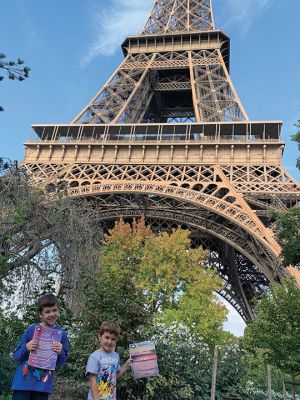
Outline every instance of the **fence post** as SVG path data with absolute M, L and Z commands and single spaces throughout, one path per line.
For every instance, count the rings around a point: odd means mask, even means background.
M 216 380 L 217 376 L 218 358 L 218 346 L 215 346 L 214 353 L 213 363 L 212 378 L 211 396 L 211 400 L 215 400 L 216 392 Z
M 269 365 L 267 365 L 267 372 L 268 388 L 268 400 L 272 400 L 272 367 Z

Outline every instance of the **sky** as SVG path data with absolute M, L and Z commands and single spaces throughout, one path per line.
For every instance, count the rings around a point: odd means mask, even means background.
M 6 111 L 0 114 L 0 156 L 21 161 L 23 157 L 23 142 L 35 138 L 30 124 L 69 123 L 98 91 L 118 66 L 123 57 L 120 46 L 127 35 L 140 33 L 154 0 L 53 0 L 49 1 L 29 0 L 2 1 L 0 19 L 0 51 L 11 59 L 22 58 L 31 69 L 30 79 L 20 83 L 7 80 L 0 82 L 0 104 Z M 216 28 L 224 30 L 231 37 L 231 52 L 230 73 L 239 96 L 251 120 L 283 120 L 282 137 L 286 143 L 283 163 L 290 174 L 300 182 L 300 173 L 295 166 L 298 151 L 296 143 L 292 142 L 289 136 L 296 131 L 294 125 L 300 117 L 300 34 L 299 28 L 300 0 L 213 0 L 213 8 Z M 230 313 L 228 326 L 237 333 L 242 332 L 244 326 L 234 313 Z

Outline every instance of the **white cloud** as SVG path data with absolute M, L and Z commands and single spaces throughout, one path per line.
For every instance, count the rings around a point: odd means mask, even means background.
M 238 25 L 243 35 L 246 35 L 255 19 L 265 12 L 271 5 L 274 0 L 226 0 L 229 7 L 228 12 L 230 15 L 226 22 L 225 27 L 234 24 Z M 226 2 L 222 2 L 224 6 Z
M 113 55 L 118 51 L 123 40 L 129 35 L 135 35 L 140 33 L 154 3 L 154 0 L 111 0 L 94 12 L 91 18 L 92 29 L 94 33 L 94 37 L 90 46 L 88 46 L 81 58 L 80 64 L 82 68 L 88 65 L 91 61 L 100 56 L 109 56 Z M 216 17 L 221 13 L 225 14 L 226 23 L 222 22 L 221 29 L 234 24 L 239 27 L 243 35 L 247 33 L 254 20 L 264 12 L 265 12 L 274 0 L 216 0 L 213 4 Z
M 94 39 L 83 55 L 80 63 L 82 68 L 86 66 L 94 59 L 99 56 L 111 56 L 119 49 L 122 42 L 128 35 L 132 35 L 140 33 L 153 4 L 153 0 L 112 0 L 111 2 L 107 2 L 105 6 L 95 12 L 92 17 L 92 25 L 94 33 Z

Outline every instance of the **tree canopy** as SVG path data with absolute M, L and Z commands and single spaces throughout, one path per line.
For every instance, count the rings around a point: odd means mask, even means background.
M 290 208 L 279 212 L 275 212 L 274 216 L 277 222 L 278 237 L 282 247 L 282 253 L 283 261 L 285 266 L 292 265 L 300 268 L 300 209 L 299 204 L 295 206 Z M 295 126 L 298 128 L 298 132 L 296 134 L 292 135 L 292 139 L 297 142 L 300 150 L 300 119 Z M 300 158 L 298 158 L 297 162 L 297 166 L 300 170 Z
M 14 300 L 25 305 L 35 289 L 40 287 L 52 277 L 56 278 L 58 290 L 69 287 L 69 301 L 72 302 L 72 292 L 74 301 L 77 297 L 76 292 L 76 283 L 81 266 L 81 255 L 85 254 L 84 258 L 87 263 L 92 255 L 92 249 L 96 249 L 101 235 L 94 241 L 98 228 L 95 222 L 88 217 L 89 207 L 82 203 L 78 203 L 68 199 L 54 198 L 50 200 L 46 199 L 43 192 L 30 184 L 29 176 L 17 163 L 0 160 L 0 169 L 2 169 L 2 177 L 0 173 L 0 301 L 7 291 L 15 291 L 16 295 Z M 23 283 L 21 291 L 19 282 Z
M 124 332 L 132 332 L 132 326 L 136 327 L 157 318 L 170 324 L 175 321 L 184 321 L 190 328 L 203 336 L 206 341 L 212 344 L 220 340 L 223 334 L 222 325 L 226 317 L 227 311 L 216 299 L 214 292 L 221 288 L 222 282 L 215 272 L 205 267 L 206 253 L 200 248 L 192 249 L 189 237 L 189 232 L 178 228 L 172 232 L 154 235 L 143 219 L 130 224 L 122 220 L 105 236 L 99 255 L 98 264 L 94 272 L 93 287 L 91 291 L 90 271 L 87 272 L 87 286 L 86 295 L 88 303 L 88 310 L 85 314 L 91 313 L 91 321 L 98 323 L 109 316 L 119 321 Z M 100 310 L 98 304 L 103 304 Z
M 296 206 L 284 211 L 274 213 L 277 223 L 277 227 L 279 239 L 281 243 L 283 249 L 281 254 L 283 257 L 284 263 L 286 266 L 291 265 L 296 266 L 300 266 L 300 207 Z
M 300 374 L 300 291 L 292 278 L 287 278 L 281 285 L 275 284 L 271 285 L 269 291 L 263 295 L 262 299 L 257 304 L 255 309 L 256 315 L 255 321 L 251 322 L 246 329 L 245 338 L 245 344 L 247 348 L 255 352 L 260 349 L 266 362 L 271 365 L 276 367 L 285 373 L 290 373 L 293 382 Z

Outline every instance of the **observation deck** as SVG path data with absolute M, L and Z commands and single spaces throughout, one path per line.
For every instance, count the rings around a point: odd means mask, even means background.
M 56 125 L 32 125 L 33 130 L 39 139 L 29 141 L 25 143 L 26 152 L 25 161 L 52 162 L 73 162 L 120 163 L 129 162 L 134 164 L 147 163 L 160 163 L 164 164 L 176 161 L 178 163 L 216 163 L 220 164 L 245 163 L 258 163 L 279 164 L 285 144 L 280 137 L 282 121 L 239 121 L 237 122 L 219 122 L 163 124 L 135 124 L 91 125 L 62 124 Z

